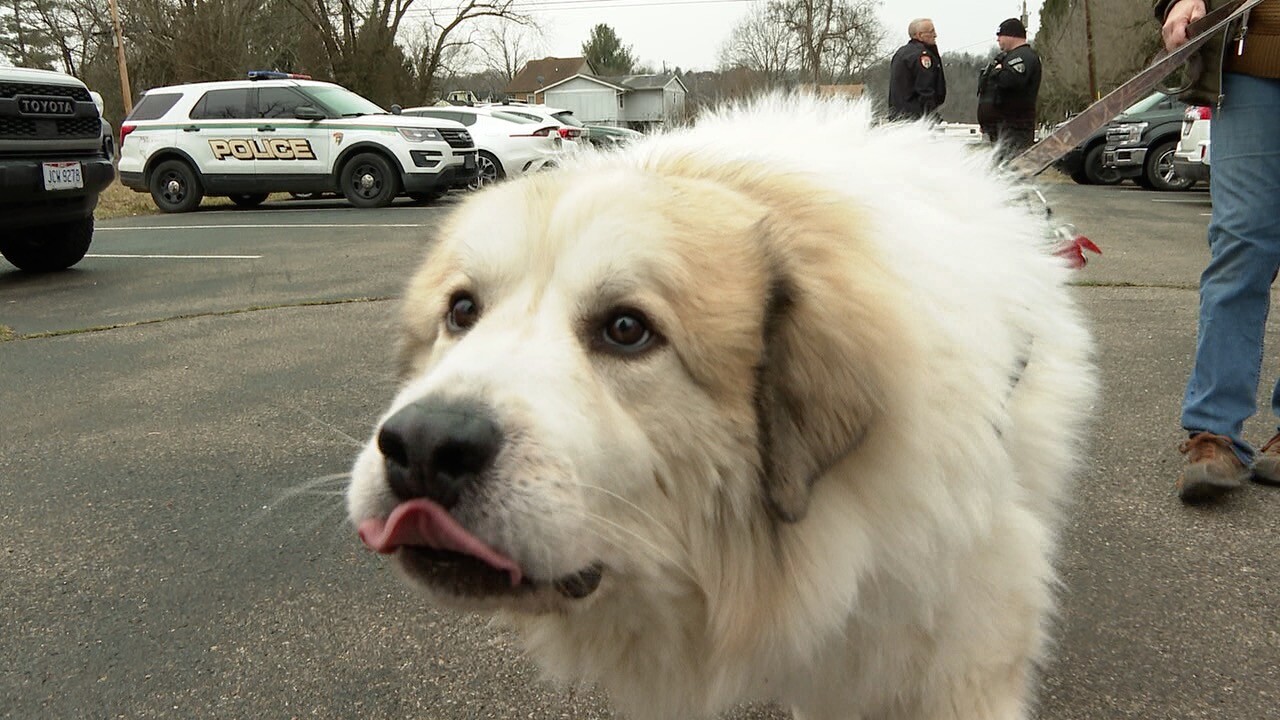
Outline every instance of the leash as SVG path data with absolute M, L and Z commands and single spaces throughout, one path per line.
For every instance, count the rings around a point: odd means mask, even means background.
M 1148 67 L 1058 127 L 1046 137 L 1008 161 L 1007 167 L 1028 180 L 1038 175 L 1073 149 L 1083 140 L 1108 123 L 1137 100 L 1147 95 L 1177 68 L 1197 57 L 1197 51 L 1220 31 L 1244 16 L 1263 0 L 1233 0 L 1189 25 L 1187 29 L 1188 41 L 1172 51 L 1162 51 Z M 1074 268 L 1084 267 L 1087 262 L 1086 252 L 1101 254 L 1101 249 L 1069 223 L 1060 223 L 1053 228 L 1059 243 L 1054 252 L 1065 259 Z M 1044 208 L 1047 217 L 1052 217 L 1052 210 L 1042 193 L 1033 189 L 1027 193 L 1034 196 Z

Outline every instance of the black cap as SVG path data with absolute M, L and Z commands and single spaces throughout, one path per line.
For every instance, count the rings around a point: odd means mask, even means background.
M 1016 18 L 1009 18 L 1000 23 L 996 35 L 1023 38 L 1027 37 L 1026 29 L 1022 22 Z

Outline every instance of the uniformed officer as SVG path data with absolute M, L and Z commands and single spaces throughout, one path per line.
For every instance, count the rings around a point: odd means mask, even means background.
M 1011 155 L 1033 144 L 1036 121 L 1036 104 L 1041 78 L 1041 64 L 1039 56 L 1026 40 L 1026 28 L 1020 20 L 1011 17 L 1001 23 L 997 31 L 997 41 L 1001 51 L 981 73 L 978 90 L 978 121 L 984 134 L 994 142 L 1001 142 L 1006 153 Z
M 908 27 L 909 41 L 896 52 L 891 62 L 890 85 L 888 98 L 891 115 L 894 119 L 915 119 L 935 113 L 945 100 L 946 92 L 945 76 L 936 43 L 937 34 L 933 22 L 925 17 L 911 21 Z

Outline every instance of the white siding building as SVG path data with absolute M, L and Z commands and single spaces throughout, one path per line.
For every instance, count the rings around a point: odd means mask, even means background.
M 650 130 L 674 124 L 683 118 L 687 90 L 679 77 L 671 73 L 650 75 L 637 75 L 618 77 L 598 77 L 586 74 L 577 74 L 545 88 L 543 92 L 544 101 L 549 106 L 572 110 L 577 118 L 585 124 L 611 125 L 641 130 Z

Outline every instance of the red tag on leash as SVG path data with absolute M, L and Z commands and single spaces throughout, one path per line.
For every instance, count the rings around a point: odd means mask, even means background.
M 1060 233 L 1064 238 L 1063 242 L 1054 250 L 1055 254 L 1067 260 L 1069 266 L 1075 269 L 1083 268 L 1087 263 L 1086 250 L 1095 254 L 1102 254 L 1100 248 L 1088 238 L 1080 234 L 1068 231 L 1067 233 Z

